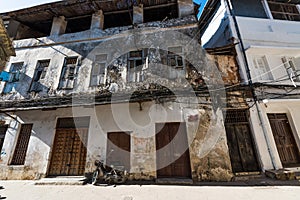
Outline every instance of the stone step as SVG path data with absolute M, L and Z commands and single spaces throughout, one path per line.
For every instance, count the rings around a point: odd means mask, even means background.
M 274 179 L 281 180 L 293 180 L 297 177 L 295 177 L 295 173 L 296 172 L 285 169 L 279 169 L 277 170 L 266 170 L 265 172 L 266 176 Z
M 300 180 L 300 172 L 295 172 L 295 178 L 296 180 Z
M 160 179 L 156 179 L 156 184 L 172 184 L 187 185 L 191 185 L 193 184 L 193 180 L 192 179 L 184 178 L 158 178 Z
M 246 181 L 251 180 L 264 178 L 266 176 L 260 172 L 242 172 L 241 173 L 237 173 L 233 174 L 235 175 L 232 180 L 235 181 Z
M 61 176 L 59 177 L 47 178 L 43 178 L 39 180 L 34 183 L 36 185 L 82 185 L 87 183 L 87 181 L 86 177 L 80 176 Z

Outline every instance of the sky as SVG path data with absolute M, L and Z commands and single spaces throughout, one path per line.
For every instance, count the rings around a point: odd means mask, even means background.
M 2 13 L 6 12 L 20 9 L 33 6 L 42 4 L 51 2 L 60 1 L 58 0 L 0 0 L 0 13 Z M 207 0 L 193 0 L 198 4 L 202 3 L 201 4 L 200 10 L 202 10 Z
M 6 12 L 20 9 L 33 6 L 42 4 L 51 2 L 60 1 L 58 0 L 0 0 L 0 13 L 2 13 Z

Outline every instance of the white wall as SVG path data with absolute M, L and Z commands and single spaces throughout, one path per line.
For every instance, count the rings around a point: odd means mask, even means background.
M 288 74 L 288 73 L 283 63 L 282 58 L 284 57 L 288 58 L 292 58 L 295 68 L 295 70 L 300 70 L 300 57 L 294 57 L 292 53 L 292 56 L 288 51 L 284 51 L 281 53 L 274 53 L 275 49 L 273 52 L 271 48 L 263 52 L 255 51 L 248 51 L 246 52 L 248 64 L 250 69 L 251 77 L 253 82 L 263 82 L 271 84 L 284 85 L 292 85 L 294 84 L 299 85 L 300 83 L 296 81 L 294 83 L 290 80 L 289 76 L 292 74 Z M 267 64 L 269 69 L 268 70 L 271 74 L 272 75 L 272 79 L 266 80 L 268 79 L 262 80 L 258 79 L 256 76 L 253 60 L 256 57 L 265 57 Z M 297 71 L 292 75 L 296 76 Z
M 279 20 L 269 19 L 265 19 L 245 17 L 236 17 L 238 22 L 239 27 L 243 40 L 246 49 L 251 45 L 264 46 L 292 47 L 300 48 L 300 22 L 296 21 Z
M 254 139 L 258 150 L 259 158 L 263 166 L 264 170 L 268 169 L 279 168 L 278 169 L 283 167 L 279 156 L 274 138 L 270 124 L 267 115 L 269 113 L 285 113 L 287 116 L 295 139 L 299 150 L 300 148 L 300 125 L 298 122 L 300 119 L 300 100 L 286 100 L 280 99 L 278 100 L 270 100 L 266 103 L 259 103 L 260 114 L 262 118 L 262 122 L 259 121 L 258 115 L 258 111 L 253 107 L 251 108 L 250 113 L 250 119 L 252 124 L 252 128 L 254 132 Z M 266 131 L 266 135 L 264 135 L 263 131 L 261 126 L 264 126 Z M 272 156 L 273 164 L 271 158 Z

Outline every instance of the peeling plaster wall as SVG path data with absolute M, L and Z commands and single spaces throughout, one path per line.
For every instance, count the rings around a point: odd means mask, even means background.
M 12 91 L 1 98 L 4 100 L 12 100 L 38 98 L 45 97 L 86 92 L 90 93 L 95 91 L 93 87 L 90 87 L 90 78 L 93 62 L 95 58 L 95 52 L 104 53 L 108 55 L 107 61 L 114 61 L 114 65 L 117 63 L 116 58 L 123 55 L 116 55 L 117 51 L 112 54 L 108 51 L 110 47 L 104 47 L 100 45 L 105 41 L 110 40 L 116 47 L 127 48 L 133 45 L 136 39 L 136 34 L 141 38 L 138 40 L 145 40 L 141 44 L 148 47 L 153 41 L 147 39 L 146 34 L 157 34 L 162 37 L 165 36 L 159 32 L 165 27 L 164 31 L 174 32 L 173 37 L 167 38 L 166 44 L 170 43 L 175 40 L 176 31 L 194 38 L 197 31 L 196 21 L 192 15 L 181 19 L 172 19 L 165 22 L 151 22 L 144 24 L 140 24 L 138 28 L 149 27 L 145 32 L 143 29 L 137 29 L 135 34 L 126 31 L 131 27 L 121 27 L 108 29 L 104 31 L 99 29 L 90 30 L 78 33 L 66 34 L 59 36 L 53 36 L 37 39 L 27 39 L 14 41 L 17 56 L 11 58 L 5 69 L 8 72 L 12 63 L 19 62 L 24 62 L 24 64 L 20 80 Z M 57 90 L 62 71 L 64 60 L 68 56 L 79 56 L 79 61 L 77 74 L 75 78 L 73 90 Z M 32 94 L 28 93 L 38 60 L 44 60 L 51 59 L 46 75 L 45 79 L 40 81 L 43 90 L 37 94 Z M 122 88 L 126 79 L 126 68 L 127 61 L 123 60 L 120 67 L 122 68 L 122 82 L 119 88 Z M 121 41 L 125 39 L 126 44 L 114 44 L 114 41 Z M 154 48 L 161 48 L 167 50 L 168 46 L 154 46 Z M 0 91 L 3 91 L 5 84 L 3 81 L 0 86 Z M 153 59 L 149 58 L 150 64 Z M 128 51 L 136 49 L 125 49 Z M 119 36 L 115 34 L 120 33 Z
M 142 111 L 138 103 L 127 104 L 123 103 L 88 107 L 58 108 L 54 110 L 43 111 L 39 110 L 13 112 L 13 116 L 18 116 L 19 122 L 3 116 L 10 125 L 9 131 L 6 135 L 4 148 L 5 154 L 1 161 L 0 179 L 37 179 L 46 175 L 49 165 L 55 132 L 56 121 L 58 117 L 68 117 L 91 116 L 88 137 L 86 168 L 85 173 L 94 171 L 94 161 L 99 154 L 105 160 L 106 156 L 107 132 L 118 131 L 131 131 L 131 174 L 130 179 L 154 179 L 156 174 L 155 129 L 155 123 L 168 122 L 185 122 L 189 146 L 192 177 L 194 181 L 228 181 L 232 178 L 230 161 L 226 141 L 226 137 L 221 110 L 212 108 L 208 97 L 199 97 L 199 101 L 209 105 L 190 104 L 184 98 L 177 102 L 170 100 L 159 102 L 150 101 L 141 103 Z M 188 16 L 178 19 L 173 19 L 162 22 L 151 22 L 138 25 L 138 28 L 151 28 L 146 30 L 142 29 L 134 29 L 136 34 L 128 35 L 132 27 L 120 27 L 103 30 L 95 29 L 76 33 L 53 36 L 36 39 L 26 39 L 13 42 L 16 48 L 17 57 L 11 59 L 6 68 L 8 71 L 11 63 L 24 61 L 24 74 L 14 91 L 2 96 L 2 100 L 15 102 L 21 100 L 46 98 L 76 94 L 91 94 L 109 88 L 113 83 L 117 85 L 118 91 L 132 92 L 136 90 L 139 85 L 126 83 L 126 56 L 117 52 L 111 55 L 108 51 L 111 46 L 97 49 L 103 42 L 110 41 L 112 46 L 116 42 L 120 47 L 120 53 L 125 47 L 127 51 L 136 50 L 134 46 L 137 34 L 142 45 L 167 50 L 169 44 L 178 44 L 183 46 L 185 54 L 189 60 L 200 59 L 194 57 L 188 52 L 197 52 L 201 49 L 190 49 L 184 46 L 185 42 L 178 39 L 174 33 L 178 31 L 193 38 L 197 35 L 197 28 L 195 16 Z M 90 87 L 90 78 L 94 55 L 88 55 L 91 50 L 108 54 L 107 60 L 113 60 L 114 62 L 109 63 L 109 67 L 116 67 L 120 76 L 115 80 L 106 81 L 104 87 Z M 13 166 L 9 165 L 13 152 L 20 123 L 33 123 L 33 130 L 31 136 L 24 166 Z M 61 76 L 63 63 L 66 56 L 78 56 L 80 61 L 77 66 L 78 69 L 73 90 L 57 90 Z M 38 60 L 51 59 L 45 79 L 40 81 L 44 89 L 37 94 L 27 92 Z M 147 71 L 154 76 L 148 79 L 173 89 L 183 85 L 180 80 L 175 78 L 171 81 L 160 79 L 153 75 L 159 71 L 163 75 L 162 69 L 154 68 Z M 156 44 L 161 40 L 153 41 L 147 39 L 146 33 L 154 33 L 158 38 L 163 36 L 164 31 L 174 31 L 166 38 L 160 38 L 166 42 L 162 45 Z M 216 84 L 223 81 L 209 74 L 210 70 L 205 60 L 200 60 L 200 72 L 202 76 L 202 69 L 208 68 L 207 77 Z M 199 74 L 191 68 L 187 68 L 187 73 L 190 79 L 189 85 L 198 84 Z M 150 63 L 161 61 L 154 52 L 149 58 Z M 119 38 L 127 38 L 122 45 L 117 43 Z M 197 116 L 197 121 L 189 120 L 191 116 Z M 149 83 L 145 82 L 142 86 L 148 89 Z M 1 92 L 5 84 L 1 82 L 0 90 Z M 113 115 L 112 110 L 118 113 Z
M 236 62 L 236 60 L 235 56 L 231 55 L 210 55 L 209 57 L 214 60 L 217 66 L 221 72 L 224 83 L 225 84 L 236 84 L 240 82 L 239 73 L 239 68 Z
M 0 179 L 37 179 L 45 176 L 49 165 L 55 132 L 56 121 L 58 117 L 66 117 L 91 116 L 88 134 L 86 169 L 85 172 L 88 173 L 94 170 L 94 161 L 99 154 L 102 159 L 106 160 L 107 132 L 122 131 L 131 131 L 131 141 L 131 172 L 130 179 L 143 180 L 150 180 L 156 178 L 156 160 L 155 137 L 155 123 L 168 122 L 186 122 L 186 126 L 190 155 L 192 177 L 194 181 L 205 181 L 209 180 L 220 181 L 228 181 L 232 178 L 230 161 L 226 141 L 226 137 L 222 114 L 218 110 L 215 114 L 210 109 L 184 103 L 166 102 L 162 104 L 157 104 L 153 102 L 143 102 L 141 111 L 138 103 L 105 105 L 93 108 L 77 107 L 73 109 L 69 108 L 45 111 L 38 110 L 32 111 L 21 111 L 14 113 L 22 123 L 34 123 L 24 166 L 16 166 L 8 165 L 13 153 L 13 144 L 15 144 L 20 124 L 12 119 L 5 118 L 10 126 L 5 138 L 5 145 L 2 150 L 5 154 L 1 159 Z M 188 120 L 190 116 L 195 114 L 199 117 L 199 121 L 194 121 Z

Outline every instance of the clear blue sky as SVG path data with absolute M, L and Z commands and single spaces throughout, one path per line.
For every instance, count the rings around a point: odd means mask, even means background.
M 60 0 L 0 0 L 0 13 L 16 10 L 24 8 L 29 7 L 46 3 L 58 1 Z
M 60 0 L 0 0 L 0 13 L 16 10 L 24 8 L 29 7 L 46 3 L 58 1 Z M 202 3 L 201 4 L 200 11 L 202 10 L 207 0 L 193 0 L 198 4 Z

